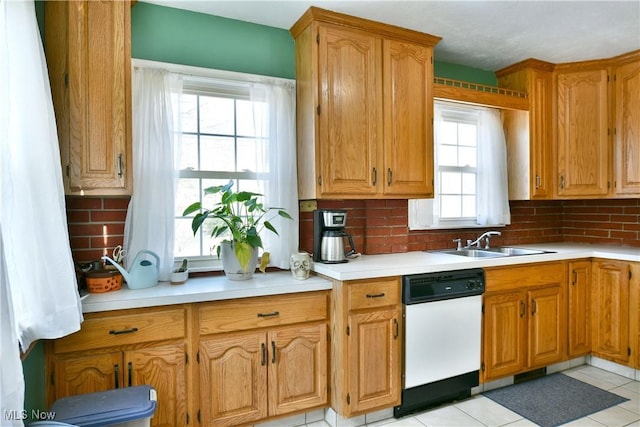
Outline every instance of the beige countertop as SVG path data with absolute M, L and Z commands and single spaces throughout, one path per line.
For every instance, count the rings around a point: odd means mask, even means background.
M 363 255 L 344 264 L 328 264 L 314 263 L 313 269 L 317 274 L 338 280 L 352 280 L 474 268 L 490 267 L 595 257 L 625 261 L 640 262 L 640 248 L 564 243 L 550 243 L 530 245 L 513 245 L 522 248 L 537 249 L 554 252 L 545 254 L 492 258 L 474 258 L 431 252 L 414 252 L 380 255 Z M 332 282 L 321 277 L 313 276 L 306 280 L 301 281 L 294 279 L 289 271 L 263 273 L 257 272 L 251 280 L 243 281 L 230 281 L 224 276 L 197 277 L 188 279 L 185 283 L 177 285 L 162 281 L 155 287 L 145 289 L 129 290 L 125 284 L 121 290 L 100 294 L 90 294 L 82 299 L 84 313 L 135 308 L 231 299 L 332 289 Z

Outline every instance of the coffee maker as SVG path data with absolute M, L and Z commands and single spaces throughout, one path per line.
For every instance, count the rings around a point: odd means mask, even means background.
M 323 263 L 343 263 L 348 262 L 347 258 L 355 253 L 355 248 L 351 234 L 345 233 L 347 214 L 347 210 L 315 210 L 313 213 L 314 226 L 313 255 L 313 261 Z M 346 252 L 344 241 L 345 237 L 348 239 L 350 250 Z

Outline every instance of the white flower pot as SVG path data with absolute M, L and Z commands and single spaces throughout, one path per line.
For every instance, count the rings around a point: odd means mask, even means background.
M 229 280 L 234 280 L 238 281 L 251 279 L 256 269 L 258 256 L 258 248 L 251 248 L 251 257 L 246 269 L 243 269 L 238 260 L 235 254 L 234 242 L 221 242 L 221 257 L 225 274 Z

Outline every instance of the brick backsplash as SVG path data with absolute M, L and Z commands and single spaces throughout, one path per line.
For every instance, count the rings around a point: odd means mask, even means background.
M 71 247 L 74 260 L 80 262 L 96 260 L 105 254 L 111 255 L 113 248 L 123 243 L 126 214 L 130 197 L 112 197 L 96 198 L 76 197 L 68 196 L 66 199 L 67 217 Z
M 614 245 L 640 246 L 640 199 L 615 200 L 545 201 L 510 201 L 512 224 L 498 229 L 503 234 L 492 239 L 493 245 L 513 245 L 564 241 Z M 411 251 L 454 248 L 452 240 L 456 238 L 474 239 L 486 229 L 469 229 L 408 231 L 407 215 L 407 200 L 350 200 L 346 201 L 318 201 L 318 209 L 344 209 L 348 211 L 347 232 L 352 234 L 357 251 L 366 254 L 397 253 Z M 313 244 L 313 226 L 311 213 L 300 213 L 300 249 L 311 252 Z
M 510 245 L 564 241 L 640 247 L 640 199 L 619 199 L 615 200 L 521 201 L 511 201 L 512 224 L 499 229 L 503 234 L 492 239 L 493 245 Z M 452 240 L 456 238 L 473 239 L 486 229 L 468 229 L 421 231 L 409 231 L 407 223 L 408 204 L 406 200 L 349 200 L 331 201 L 319 200 L 317 207 L 321 209 L 346 209 L 348 213 L 347 233 L 352 234 L 357 251 L 366 254 L 401 253 L 411 251 L 453 248 Z M 98 259 L 105 253 L 110 254 L 114 247 L 123 242 L 126 213 L 129 197 L 108 197 L 100 198 L 66 197 L 67 215 L 72 252 L 76 261 L 86 261 Z M 313 221 L 311 212 L 301 212 L 300 217 L 300 248 L 312 253 L 313 239 Z

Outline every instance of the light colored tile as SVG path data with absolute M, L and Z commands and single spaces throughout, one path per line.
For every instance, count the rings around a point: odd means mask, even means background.
M 412 416 L 396 419 L 383 420 L 378 423 L 375 423 L 370 426 L 398 427 L 425 427 L 425 424 L 421 423 L 416 417 Z M 388 423 L 384 423 L 384 421 L 389 421 Z M 369 427 L 369 425 L 366 426 Z
M 322 420 L 318 421 L 312 422 L 310 423 L 308 423 L 304 426 L 309 427 L 331 427 L 326 421 Z
M 610 390 L 617 387 L 615 384 L 599 379 L 590 375 L 584 374 L 581 369 L 579 370 L 573 370 L 562 372 L 564 374 L 586 383 L 600 388 L 606 390 Z
M 627 376 L 619 375 L 619 374 L 599 368 L 593 366 L 589 366 L 579 372 L 610 383 L 619 386 L 626 384 L 632 381 L 634 381 Z
M 308 424 L 314 422 L 320 421 L 324 421 L 325 415 L 325 409 L 319 409 L 305 413 L 305 422 Z
M 640 420 L 640 415 L 636 413 L 627 410 L 619 406 L 615 406 L 590 415 L 589 418 L 593 419 L 609 427 L 621 427 Z
M 461 410 L 475 419 L 479 420 L 483 424 L 489 426 L 499 426 L 513 422 L 522 419 L 523 417 L 508 409 L 492 400 L 482 396 L 473 399 L 469 399 L 463 402 L 457 404 L 454 406 Z
M 296 415 L 292 416 L 271 421 L 268 421 L 264 423 L 256 424 L 255 427 L 288 427 L 305 426 L 305 413 Z
M 562 427 L 607 427 L 602 424 L 588 417 L 585 417 L 562 425 Z
M 479 421 L 455 406 L 446 406 L 417 415 L 415 418 L 426 426 L 449 427 L 454 427 L 458 426 L 463 427 L 470 427 L 472 426 L 481 427 L 485 426 Z
M 626 388 L 623 386 L 611 390 L 611 392 L 623 397 L 630 399 L 629 400 L 618 405 L 619 406 L 630 411 L 640 414 L 640 394 L 636 392 Z
M 620 387 L 636 393 L 640 394 L 640 381 L 632 381 Z
M 365 414 L 365 424 L 369 425 L 378 421 L 390 419 L 393 419 L 393 407 L 381 410 Z
M 595 357 L 592 357 L 590 363 L 593 367 L 600 368 L 609 372 L 617 374 L 633 380 L 635 377 L 635 372 L 631 367 L 625 366 L 606 360 Z

